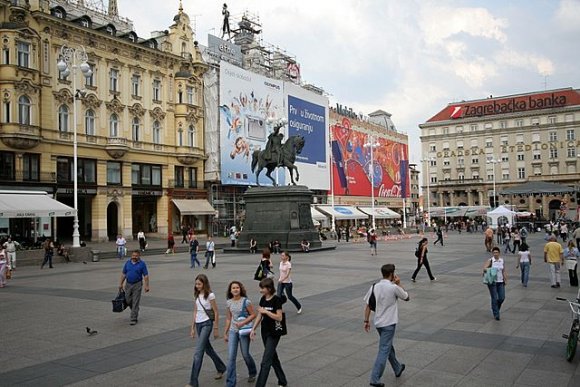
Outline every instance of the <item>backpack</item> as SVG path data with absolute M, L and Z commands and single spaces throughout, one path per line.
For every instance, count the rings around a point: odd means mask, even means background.
M 414 254 L 416 256 L 414 257 L 420 258 L 421 255 L 419 246 L 417 246 L 417 247 Z

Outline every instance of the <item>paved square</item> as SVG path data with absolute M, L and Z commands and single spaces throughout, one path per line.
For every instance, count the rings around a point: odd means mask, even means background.
M 380 277 L 379 267 L 386 262 L 395 263 L 403 285 L 410 292 L 411 302 L 400 304 L 400 318 L 395 341 L 398 358 L 408 366 L 401 378 L 396 379 L 388 364 L 384 379 L 387 385 L 410 386 L 580 386 L 579 357 L 569 364 L 565 359 L 565 340 L 560 337 L 570 329 L 569 305 L 555 300 L 556 296 L 575 298 L 576 290 L 568 286 L 567 273 L 563 273 L 562 289 L 550 289 L 547 269 L 543 261 L 543 235 L 535 234 L 529 237 L 533 262 L 528 289 L 519 284 L 515 255 L 505 255 L 509 277 L 501 321 L 492 320 L 488 291 L 481 281 L 481 267 L 489 254 L 485 252 L 482 234 L 451 233 L 444 247 L 430 246 L 430 263 L 438 281 L 431 283 L 424 271 L 419 274 L 417 284 L 409 281 L 417 259 L 413 255 L 416 239 L 379 243 L 379 257 L 372 257 L 366 243 L 340 243 L 335 251 L 293 255 L 294 293 L 303 305 L 304 313 L 298 316 L 291 302 L 285 305 L 289 334 L 282 339 L 279 352 L 290 386 L 367 386 L 372 365 L 376 356 L 378 337 L 374 330 L 367 334 L 363 330 L 363 296 L 371 284 Z M 194 345 L 189 335 L 192 307 L 193 278 L 201 271 L 189 269 L 189 259 L 185 253 L 169 256 L 145 256 L 151 275 L 151 293 L 143 294 L 139 325 L 129 327 L 129 313 L 114 314 L 111 310 L 122 264 L 117 259 L 86 264 L 58 264 L 53 270 L 21 266 L 7 287 L 0 290 L 0 325 L 2 333 L 0 357 L 0 386 L 183 386 L 188 382 Z M 243 281 L 254 301 L 258 300 L 257 282 L 252 279 L 259 255 L 218 254 L 217 269 L 201 270 L 208 274 L 222 314 L 220 330 L 223 330 L 226 285 L 233 279 Z M 213 363 L 205 357 L 200 382 L 202 386 L 221 386 L 225 381 L 213 381 Z M 258 365 L 262 354 L 262 341 L 256 340 L 250 349 Z M 238 385 L 246 385 L 246 369 L 239 354 Z M 227 348 L 222 338 L 214 344 L 223 361 L 227 360 Z M 86 335 L 86 326 L 99 332 L 93 336 Z M 275 376 L 271 373 L 269 385 L 275 386 Z

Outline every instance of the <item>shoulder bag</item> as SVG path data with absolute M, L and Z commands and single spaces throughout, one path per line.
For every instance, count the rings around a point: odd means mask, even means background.
M 371 294 L 368 301 L 369 309 L 374 312 L 376 309 L 376 298 L 374 292 L 375 283 L 372 286 Z
M 211 321 L 215 321 L 215 311 L 211 307 L 210 310 L 208 310 L 204 307 L 202 303 L 199 299 L 199 295 L 197 298 L 197 301 L 202 308 L 205 312 Z
M 238 328 L 238 333 L 240 336 L 244 336 L 249 335 L 252 329 L 253 325 L 251 321 L 250 322 L 243 326 Z M 248 313 L 246 305 L 247 301 L 247 298 L 244 298 L 242 307 L 242 311 L 240 315 L 236 320 L 236 322 L 241 322 L 245 320 L 248 316 Z

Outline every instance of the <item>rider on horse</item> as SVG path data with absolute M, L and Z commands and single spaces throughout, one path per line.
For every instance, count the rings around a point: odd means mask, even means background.
M 281 163 L 281 156 L 282 140 L 284 136 L 279 130 L 284 126 L 284 123 L 277 123 L 274 127 L 274 131 L 268 137 L 268 141 L 266 145 L 265 150 L 264 157 L 266 161 L 276 161 L 276 165 L 279 166 Z

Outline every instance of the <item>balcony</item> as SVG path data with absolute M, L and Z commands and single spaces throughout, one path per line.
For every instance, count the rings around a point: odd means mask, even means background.
M 202 149 L 197 147 L 177 146 L 176 149 L 176 157 L 179 162 L 185 165 L 192 165 L 197 161 L 205 159 L 205 155 Z
M 546 175 L 530 176 L 526 179 L 529 181 L 541 181 L 561 183 L 572 183 L 576 184 L 580 179 L 580 173 L 565 173 L 567 174 Z
M 36 147 L 40 143 L 41 139 L 40 128 L 37 126 L 17 124 L 15 122 L 1 125 L 0 134 L 0 138 L 3 144 L 11 148 L 26 150 Z
M 110 137 L 112 138 L 107 138 L 107 143 L 105 148 L 107 152 L 112 158 L 116 159 L 120 158 L 124 156 L 128 150 L 127 138 L 114 137 Z
M 431 183 L 431 186 L 443 187 L 446 186 L 463 186 L 468 185 L 483 184 L 483 181 L 484 182 L 482 178 L 473 178 L 471 179 L 461 179 L 445 180 L 441 180 L 436 183 Z

